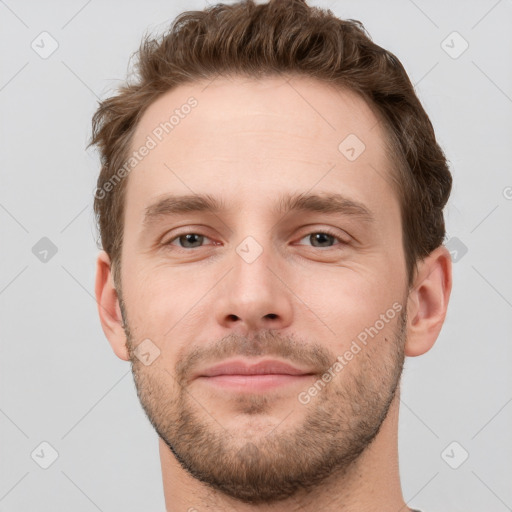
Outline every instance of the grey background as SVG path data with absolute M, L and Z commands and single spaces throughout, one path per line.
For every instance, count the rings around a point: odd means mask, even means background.
M 1 441 L 0 512 L 27 511 L 108 511 L 165 510 L 156 437 L 138 402 L 128 363 L 116 358 L 102 332 L 93 295 L 97 247 L 92 201 L 99 163 L 96 153 L 85 150 L 95 105 L 125 78 L 129 58 L 146 30 L 161 32 L 180 11 L 205 8 L 204 1 L 23 1 L 0 1 L 1 74 L 0 79 L 0 169 L 3 177 L 0 192 L 1 261 L 0 294 L 0 423 Z M 439 140 L 450 161 L 455 185 L 446 213 L 449 245 L 454 251 L 454 286 L 446 322 L 434 348 L 422 357 L 407 359 L 403 380 L 399 439 L 402 486 L 407 503 L 426 512 L 512 511 L 512 373 L 510 369 L 512 350 L 511 224 L 512 214 L 512 1 L 337 1 L 309 2 L 332 10 L 338 17 L 361 19 L 376 42 L 395 53 L 402 60 L 434 125 Z M 30 45 L 45 30 L 60 46 L 45 60 Z M 51 453 L 41 442 L 48 442 L 59 454 L 48 470 L 39 466 Z M 58 252 L 40 261 L 47 241 L 39 242 L 44 236 L 51 240 Z M 467 50 L 454 59 L 465 43 L 452 32 L 456 31 L 470 44 Z M 456 469 L 449 467 L 460 463 L 466 450 L 470 457 Z

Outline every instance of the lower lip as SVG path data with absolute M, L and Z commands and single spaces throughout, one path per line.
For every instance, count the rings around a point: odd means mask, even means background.
M 311 374 L 305 375 L 271 374 L 262 374 L 260 375 L 221 375 L 208 377 L 204 376 L 199 377 L 200 380 L 215 386 L 225 389 L 243 392 L 252 392 L 263 391 L 276 388 L 282 386 L 293 384 L 303 384 L 313 376 Z

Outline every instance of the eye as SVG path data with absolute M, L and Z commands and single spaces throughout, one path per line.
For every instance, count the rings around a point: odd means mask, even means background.
M 209 238 L 203 235 L 196 233 L 190 232 L 192 233 L 185 233 L 177 236 L 164 243 L 163 245 L 178 245 L 179 248 L 186 249 L 193 249 L 202 246 L 202 244 L 205 239 L 209 240 Z M 175 244 L 176 240 L 179 244 Z
M 306 239 L 310 242 L 311 246 L 315 248 L 329 248 L 335 245 L 345 245 L 349 244 L 338 235 L 327 230 L 312 232 L 300 239 L 299 242 Z M 205 240 L 210 240 L 207 236 L 194 232 L 190 232 L 186 233 L 183 233 L 172 238 L 168 241 L 163 243 L 164 246 L 176 246 L 180 249 L 195 249 L 203 246 Z M 335 244 L 336 240 L 340 243 Z
M 308 239 L 311 243 L 313 247 L 318 248 L 327 248 L 331 247 L 335 244 L 330 242 L 338 241 L 340 244 L 345 245 L 348 243 L 340 237 L 333 233 L 327 230 L 322 231 L 313 232 L 305 236 L 300 240 Z

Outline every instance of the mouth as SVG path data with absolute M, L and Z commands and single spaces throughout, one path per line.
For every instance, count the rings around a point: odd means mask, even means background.
M 216 365 L 199 372 L 196 379 L 214 387 L 237 392 L 256 392 L 267 391 L 279 387 L 290 385 L 304 384 L 309 379 L 316 373 L 306 369 L 300 369 L 282 361 L 274 360 L 267 360 L 261 361 L 256 364 L 251 364 L 247 361 L 239 360 L 235 360 Z

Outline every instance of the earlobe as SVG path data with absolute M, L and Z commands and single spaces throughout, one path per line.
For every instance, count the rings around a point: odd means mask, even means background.
M 408 317 L 407 326 L 407 339 L 405 347 L 405 356 L 416 356 L 421 355 L 431 349 L 438 337 L 445 319 L 452 286 L 452 265 L 449 251 L 444 246 L 440 246 L 425 258 L 419 265 L 415 280 L 409 295 L 407 310 Z
M 119 304 L 118 295 L 112 277 L 110 258 L 104 250 L 99 252 L 97 259 L 95 290 L 96 299 L 98 306 L 98 311 L 103 331 L 116 355 L 121 359 L 127 361 L 130 359 L 126 343 L 126 335 L 123 326 L 123 321 Z

